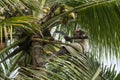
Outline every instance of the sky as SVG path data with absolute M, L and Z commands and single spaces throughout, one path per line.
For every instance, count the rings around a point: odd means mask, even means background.
M 105 66 L 110 67 L 112 64 L 112 69 L 115 64 L 115 69 L 117 72 L 118 74 L 120 71 L 120 60 L 117 60 L 115 56 L 112 56 L 111 60 L 108 54 L 108 59 L 106 59 L 105 55 L 103 58 L 105 59 L 102 59 L 103 64 L 104 62 L 104 66 L 107 65 Z

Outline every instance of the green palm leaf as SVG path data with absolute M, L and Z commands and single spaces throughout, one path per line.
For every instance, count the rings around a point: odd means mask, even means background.
M 101 65 L 96 61 L 94 62 L 95 59 L 93 57 L 89 57 L 84 55 L 80 55 L 76 54 L 76 55 L 70 57 L 70 55 L 68 59 L 69 60 L 65 60 L 65 58 L 61 58 L 57 57 L 51 62 L 49 62 L 46 66 L 47 69 L 37 68 L 36 67 L 37 71 L 35 70 L 30 69 L 32 68 L 28 68 L 22 67 L 20 70 L 20 74 L 19 76 L 18 74 L 18 78 L 16 78 L 17 79 L 25 79 L 25 78 L 24 76 L 23 78 L 21 75 L 27 76 L 26 77 L 27 78 L 34 80 L 35 79 L 52 80 L 57 80 L 55 79 L 62 80 L 71 80 L 69 79 L 74 80 L 74 79 L 77 80 L 93 80 L 97 79 L 98 80 L 113 79 L 115 78 L 116 72 L 113 70 L 115 69 L 111 70 L 108 68 L 103 69 L 99 66 Z M 27 72 L 26 71 L 30 73 L 28 74 L 24 73 Z M 106 75 L 109 73 L 109 74 L 107 77 Z M 84 62 L 84 63 L 81 62 L 85 61 Z M 94 63 L 94 67 L 93 65 Z M 35 78 L 32 78 L 33 77 Z M 21 78 L 20 77 L 21 76 L 21 77 Z
M 20 49 L 22 45 L 22 49 L 18 52 L 22 51 L 24 55 L 20 54 L 18 54 L 14 56 L 9 60 L 8 61 L 9 63 L 6 61 L 0 64 L 0 74 L 1 72 L 0 78 L 5 79 L 9 79 L 10 75 L 16 70 L 20 67 L 21 67 L 19 70 L 20 74 L 15 78 L 18 79 L 23 79 L 21 80 L 27 79 L 32 80 L 36 79 L 51 80 L 57 80 L 55 79 L 62 80 L 95 80 L 115 79 L 116 72 L 115 72 L 114 68 L 106 68 L 102 66 L 101 65 L 95 58 L 96 56 L 101 59 L 105 54 L 106 59 L 109 56 L 112 60 L 112 56 L 117 56 L 115 57 L 119 59 L 119 49 L 120 51 L 119 42 L 119 30 L 120 32 L 119 26 L 120 18 L 119 20 L 120 12 L 120 1 L 118 0 L 11 0 L 4 0 L 0 1 L 0 26 L 1 30 L 0 32 L 1 42 L 3 41 L 2 38 L 9 41 L 9 37 L 15 38 L 11 35 L 14 35 L 16 39 L 18 36 L 20 39 L 17 43 L 15 42 L 12 44 L 8 46 L 0 52 L 0 59 L 4 59 L 4 55 L 5 56 L 11 53 L 10 50 L 18 45 Z M 87 33 L 89 36 L 90 45 L 90 49 L 91 51 L 89 55 L 79 55 L 75 52 L 73 50 L 73 53 L 75 53 L 70 56 L 63 56 L 62 58 L 56 57 L 52 62 L 48 61 L 47 69 L 38 67 L 38 71 L 34 70 L 33 66 L 31 63 L 31 59 L 35 56 L 31 53 L 35 52 L 36 48 L 40 47 L 43 51 L 43 53 L 53 53 L 57 50 L 59 49 L 60 45 L 56 46 L 56 42 L 58 44 L 63 44 L 59 41 L 58 42 L 53 39 L 48 39 L 51 38 L 50 31 L 54 28 L 59 31 L 63 31 L 68 35 L 72 36 L 73 35 L 73 31 L 77 29 L 78 28 L 84 29 Z M 11 31 L 8 35 L 8 40 L 6 37 L 6 35 L 8 31 L 2 31 L 6 26 L 6 30 L 10 28 L 11 27 L 13 27 L 13 32 Z M 59 35 L 53 32 L 53 34 L 52 38 L 57 36 L 58 40 L 62 40 L 62 36 Z M 34 45 L 32 44 L 35 42 L 42 43 L 42 45 L 37 43 L 37 47 L 33 49 Z M 47 7 L 51 9 L 47 11 L 49 12 L 48 13 L 44 13 L 44 9 Z M 69 15 L 74 12 L 74 17 Z M 60 11 L 61 7 L 63 7 L 63 11 Z M 53 71 L 57 69 L 57 73 Z M 65 42 L 64 45 L 69 44 Z M 50 75 L 48 75 L 44 74 L 44 72 L 48 74 Z M 12 66 L 12 61 L 14 61 L 13 65 Z M 21 64 L 20 64 L 16 62 L 21 62 Z M 120 77 L 118 75 L 116 79 Z M 91 53 L 92 55 L 94 57 L 91 57 Z M 23 38 L 27 37 L 27 39 Z M 68 60 L 65 59 L 68 58 Z M 37 33 L 37 38 L 36 36 Z

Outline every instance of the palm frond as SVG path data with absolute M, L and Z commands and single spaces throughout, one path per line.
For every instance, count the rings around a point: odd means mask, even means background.
M 9 46 L 2 50 L 0 52 L 1 55 L 5 53 L 7 51 L 8 51 L 13 48 L 17 47 L 18 45 L 26 40 L 26 38 L 24 38 L 20 40 L 15 42 Z
M 95 79 L 99 80 L 110 79 L 114 79 L 116 75 L 115 69 L 111 70 L 108 68 L 103 68 L 103 70 L 100 66 L 100 63 L 97 61 L 95 61 L 94 57 L 89 57 L 88 59 L 88 56 L 82 55 L 74 54 L 74 56 L 69 56 L 67 60 L 64 60 L 67 58 L 60 57 L 62 58 L 58 57 L 54 58 L 54 59 L 51 63 L 51 61 L 46 64 L 46 69 L 42 68 L 37 68 L 36 67 L 37 71 L 32 69 L 32 68 L 28 67 L 30 68 L 22 67 L 20 70 L 20 74 L 19 76 L 18 74 L 19 80 L 21 76 L 21 80 L 22 79 L 24 79 L 28 78 L 32 80 L 37 79 L 54 80 L 58 79 L 61 80 L 75 80 L 73 79 L 78 80 L 78 79 L 81 80 L 95 80 Z M 106 76 L 109 72 L 109 74 L 106 78 Z M 23 75 L 25 76 L 23 77 L 22 77 L 21 75 Z M 27 73 L 25 72 L 29 72 L 29 74 Z
M 120 78 L 120 72 L 115 79 L 115 80 L 119 80 Z
M 3 63 L 0 62 L 1 68 L 0 66 L 1 73 L 4 73 L 4 77 L 2 78 L 9 78 L 12 73 L 13 72 L 17 70 L 18 66 L 19 65 L 17 65 L 23 55 L 24 54 L 21 54 L 20 50 L 18 53 L 12 54 L 12 52 L 14 52 L 17 48 L 18 50 L 18 46 L 26 40 L 26 38 L 24 38 L 20 40 L 15 42 L 10 45 L 8 45 L 10 46 L 5 48 L 1 51 L 0 52 L 0 61 L 3 61 L 1 62 Z
M 8 27 L 12 26 L 13 28 L 13 29 L 17 30 L 21 30 L 21 33 L 23 28 L 26 32 L 27 31 L 28 34 L 32 34 L 36 32 L 40 32 L 40 28 L 37 24 L 33 23 L 38 20 L 31 16 L 21 16 L 19 17 L 6 18 L 5 20 L 1 21 L 0 26 L 3 27 L 5 26 Z M 14 33 L 14 35 L 15 35 L 15 34 Z
M 40 9 L 39 4 L 40 6 L 40 1 L 32 0 L 24 0 L 26 1 L 22 0 L 14 0 L 12 1 L 8 0 L 6 1 L 0 1 L 1 4 L 0 5 L 3 10 L 2 12 L 5 14 L 6 12 L 6 15 L 13 16 L 14 15 L 15 16 L 19 14 L 19 15 L 33 15 L 35 12 L 32 11 L 36 11 L 36 14 L 39 13 Z M 17 12 L 18 14 L 16 14 Z
M 46 22 L 43 26 L 44 29 L 54 27 L 52 24 L 52 26 L 48 26 L 50 25 L 55 21 L 61 17 L 64 17 L 72 12 L 75 12 L 77 15 L 76 21 L 74 21 L 68 25 L 62 25 L 63 23 L 54 26 L 58 28 L 56 29 L 63 30 L 65 28 L 66 33 L 69 35 L 70 32 L 71 34 L 73 29 L 74 30 L 79 27 L 80 28 L 85 29 L 88 33 L 90 37 L 89 37 L 90 39 L 91 49 L 94 49 L 91 51 L 95 51 L 97 52 L 95 52 L 98 57 L 98 55 L 100 56 L 104 54 L 106 55 L 106 59 L 109 53 L 111 55 L 109 56 L 115 55 L 117 59 L 118 57 L 119 59 L 119 30 L 119 20 L 120 22 L 119 15 L 119 4 L 120 4 L 118 0 L 106 0 L 94 1 L 88 0 L 90 1 L 85 1 L 83 0 L 79 5 L 73 6 L 69 4 L 66 3 L 66 6 L 72 6 L 72 8 L 69 8 L 68 11 L 65 12 L 60 14 L 60 15 L 55 16 Z M 103 54 L 99 54 L 97 51 L 98 51 Z M 72 2 L 70 3 L 72 4 Z M 74 5 L 74 2 L 73 4 Z
M 80 11 L 80 13 L 78 15 L 78 21 L 80 26 L 88 31 L 91 40 L 90 41 L 93 46 L 92 48 L 95 49 L 97 46 L 101 52 L 102 49 L 103 53 L 102 51 L 103 55 L 104 53 L 108 56 L 107 54 L 112 53 L 114 56 L 115 54 L 117 58 L 119 57 L 118 52 L 119 54 L 119 40 L 118 42 L 119 38 L 119 17 L 117 12 L 119 12 L 119 10 L 114 9 L 119 7 L 117 2 L 111 2 L 113 3 L 108 3 L 104 5 L 101 5 L 86 9 L 87 10 Z M 102 48 L 104 45 L 105 50 L 105 52 Z

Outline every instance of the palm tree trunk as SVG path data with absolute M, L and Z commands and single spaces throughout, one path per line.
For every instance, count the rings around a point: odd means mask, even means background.
M 34 67 L 44 67 L 45 61 L 45 57 L 43 49 L 43 45 L 44 46 L 42 42 L 34 41 L 32 43 L 32 62 Z M 32 36 L 35 38 L 40 38 L 40 36 L 36 34 L 37 35 Z

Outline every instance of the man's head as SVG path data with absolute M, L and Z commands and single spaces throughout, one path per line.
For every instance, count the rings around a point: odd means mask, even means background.
M 72 36 L 76 37 L 78 37 L 74 39 L 75 44 L 76 43 L 80 43 L 83 47 L 85 52 L 88 52 L 89 48 L 89 46 L 88 37 L 85 31 L 78 29 L 74 31 L 74 35 Z
M 84 30 L 76 29 L 78 30 L 75 30 L 73 35 L 74 37 L 78 37 L 82 38 L 83 36 L 83 38 L 87 36 L 86 32 L 82 31 Z

